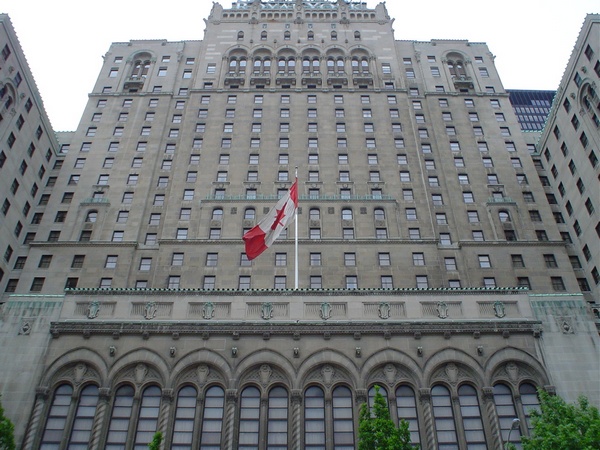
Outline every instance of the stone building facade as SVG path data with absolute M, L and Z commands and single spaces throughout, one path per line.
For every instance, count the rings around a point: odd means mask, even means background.
M 529 430 L 529 411 L 537 405 L 536 388 L 547 389 L 572 399 L 584 392 L 597 404 L 600 398 L 596 384 L 598 336 L 569 260 L 568 252 L 487 45 L 460 40 L 396 41 L 385 5 L 338 1 L 238 1 L 229 10 L 215 3 L 206 24 L 205 40 L 176 42 L 153 40 L 114 43 L 104 57 L 104 63 L 77 130 L 63 139 L 62 165 L 22 267 L 7 269 L 15 288 L 3 293 L 2 340 L 38 364 L 34 384 L 3 391 L 7 403 L 22 405 L 18 433 L 22 448 L 144 449 L 156 430 L 164 431 L 167 449 L 350 449 L 356 447 L 359 406 L 373 395 L 375 384 L 384 388 L 393 417 L 408 419 L 413 441 L 423 448 L 501 448 L 509 435 L 514 443 Z M 255 261 L 246 259 L 241 238 L 291 186 L 297 166 L 299 185 L 299 289 L 294 289 L 294 238 L 291 230 Z M 0 372 L 2 379 L 18 379 L 19 366 L 9 365 Z M 521 426 L 510 431 L 516 417 Z
M 536 168 L 550 196 L 550 202 L 562 233 L 569 242 L 568 251 L 578 282 L 588 301 L 597 303 L 600 296 L 600 223 L 599 215 L 600 197 L 598 182 L 600 175 L 599 151 L 600 145 L 600 98 L 598 94 L 600 79 L 600 14 L 589 14 L 586 18 L 559 87 L 547 124 L 538 144 L 538 153 L 535 157 Z

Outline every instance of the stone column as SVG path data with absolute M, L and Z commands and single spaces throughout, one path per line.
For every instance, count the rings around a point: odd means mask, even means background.
M 225 429 L 225 434 L 224 449 L 230 450 L 234 450 L 234 446 L 235 438 L 234 440 L 235 422 L 235 412 L 237 408 L 238 394 L 236 389 L 226 389 L 226 406 Z
M 291 448 L 293 450 L 301 450 L 301 408 L 303 399 L 301 390 L 292 390 L 291 393 L 292 419 L 292 425 Z
M 100 443 L 101 433 L 106 420 L 106 411 L 110 402 L 110 397 L 111 395 L 110 388 L 99 388 L 99 398 L 93 425 L 90 438 L 89 450 L 100 450 Z
M 22 450 L 32 450 L 37 436 L 39 433 L 39 423 L 41 419 L 41 416 L 48 399 L 50 391 L 48 387 L 42 386 L 36 388 L 36 394 L 34 408 L 28 425 L 26 431 L 22 446 Z
M 168 433 L 168 429 L 167 427 L 169 419 L 172 404 L 174 397 L 174 393 L 173 389 L 162 389 L 162 401 L 160 413 L 157 430 L 161 432 L 163 436 L 163 441 L 162 448 L 165 448 L 167 440 L 171 437 Z
M 419 390 L 419 399 L 421 403 L 424 417 L 426 437 L 426 442 L 424 446 L 423 450 L 434 450 L 436 446 L 435 432 L 433 418 L 431 400 L 431 390 L 427 388 Z
M 490 426 L 492 437 L 493 448 L 496 450 L 502 450 L 502 438 L 500 430 L 499 421 L 496 410 L 494 400 L 493 391 L 493 387 L 483 387 L 483 398 L 484 406 L 486 413 Z

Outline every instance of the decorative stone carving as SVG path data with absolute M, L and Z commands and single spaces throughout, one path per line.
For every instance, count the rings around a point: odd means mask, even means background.
M 515 382 L 518 378 L 519 374 L 519 367 L 514 362 L 510 362 L 506 364 L 505 369 L 511 381 Z
M 295 390 L 291 390 L 290 397 L 290 401 L 292 405 L 301 405 L 302 403 L 303 398 L 303 394 L 302 390 L 293 389 Z
M 197 367 L 196 372 L 197 379 L 199 384 L 202 385 L 206 384 L 208 377 L 210 373 L 210 369 L 208 365 L 204 364 L 202 364 Z
M 202 317 L 207 320 L 211 319 L 214 317 L 215 311 L 214 303 L 210 302 L 207 302 L 203 304 L 202 309 Z
M 438 317 L 442 319 L 446 319 L 448 316 L 448 306 L 445 302 L 441 301 L 437 303 L 436 309 L 438 313 Z
M 391 312 L 391 308 L 389 302 L 382 302 L 379 304 L 378 311 L 379 317 L 382 319 L 386 319 L 390 318 Z
M 260 368 L 258 372 L 259 377 L 262 385 L 265 386 L 267 385 L 272 375 L 272 370 L 270 366 L 266 364 L 265 364 L 260 367 Z
M 458 380 L 459 370 L 457 366 L 453 363 L 448 363 L 445 368 L 445 372 L 448 377 L 449 380 L 452 384 L 456 384 L 457 380 Z
M 93 319 L 97 317 L 98 317 L 100 310 L 100 302 L 98 301 L 92 301 L 88 306 L 87 311 L 87 315 L 88 319 Z
M 388 364 L 384 367 L 383 372 L 385 377 L 388 384 L 388 385 L 392 386 L 396 380 L 398 371 L 395 365 L 391 364 Z
M 273 316 L 273 304 L 270 302 L 266 302 L 261 304 L 261 315 L 262 319 L 267 320 L 271 319 Z
M 496 300 L 493 307 L 494 309 L 495 316 L 499 318 L 503 318 L 506 316 L 505 307 L 504 303 L 498 300 Z
M 331 304 L 328 302 L 322 302 L 320 306 L 320 313 L 319 311 L 320 316 L 323 320 L 327 320 L 331 318 L 332 310 Z
M 135 375 L 135 380 L 137 384 L 141 384 L 144 380 L 146 377 L 148 373 L 148 367 L 144 364 L 141 363 L 136 366 L 134 377 Z
M 31 323 L 27 320 L 23 320 L 19 329 L 18 335 L 30 335 L 32 327 Z
M 367 403 L 368 393 L 366 389 L 356 389 L 356 404 L 357 404 Z
M 156 302 L 148 302 L 145 304 L 144 317 L 145 319 L 150 320 L 154 318 L 155 318 L 157 311 L 157 306 Z
M 75 366 L 74 371 L 74 380 L 76 384 L 80 384 L 84 377 L 87 372 L 87 365 L 84 363 L 80 363 Z
M 570 318 L 562 318 L 562 319 L 560 327 L 563 334 L 574 334 L 574 329 L 572 325 L 571 320 Z
M 322 368 L 321 373 L 323 381 L 326 386 L 330 386 L 332 384 L 334 373 L 335 375 L 335 370 L 330 365 L 326 365 Z

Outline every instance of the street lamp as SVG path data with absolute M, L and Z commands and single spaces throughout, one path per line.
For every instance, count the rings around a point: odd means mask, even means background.
M 503 447 L 505 449 L 507 449 L 510 442 L 510 439 L 512 431 L 519 428 L 520 426 L 520 419 L 516 418 L 515 417 L 512 421 L 510 430 L 509 431 L 507 439 Z

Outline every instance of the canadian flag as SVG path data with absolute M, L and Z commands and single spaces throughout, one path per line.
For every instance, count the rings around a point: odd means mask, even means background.
M 284 229 L 294 220 L 295 213 L 298 206 L 298 199 L 297 178 L 288 191 L 259 223 L 246 233 L 243 236 L 247 258 L 250 260 L 254 259 L 271 246 Z

